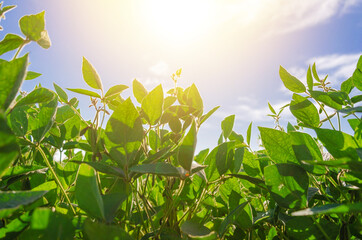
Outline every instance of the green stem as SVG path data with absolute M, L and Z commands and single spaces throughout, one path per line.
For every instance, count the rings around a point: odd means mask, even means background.
M 337 111 L 338 125 L 338 130 L 341 131 L 341 125 L 340 116 L 338 112 Z
M 24 46 L 29 43 L 29 39 L 27 37 L 25 41 L 24 39 L 24 41 L 20 46 L 12 59 L 13 60 L 17 59 L 15 58 L 17 57 Z
M 72 205 L 72 204 L 60 181 L 51 165 L 49 161 L 41 147 L 39 145 L 36 147 L 42 156 L 47 166 L 53 175 L 55 179 L 56 182 L 60 188 L 68 203 L 74 215 L 76 215 L 76 212 Z

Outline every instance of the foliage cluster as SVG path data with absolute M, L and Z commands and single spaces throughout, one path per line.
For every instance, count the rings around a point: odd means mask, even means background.
M 17 49 L 12 61 L 0 60 L 0 219 L 0 238 L 14 239 L 241 239 L 362 239 L 362 159 L 362 131 L 361 108 L 362 95 L 351 94 L 352 89 L 362 90 L 362 56 L 359 60 L 353 76 L 342 83 L 339 90 L 331 88 L 326 78 L 319 77 L 315 65 L 307 71 L 307 86 L 281 67 L 280 76 L 286 88 L 293 92 L 292 101 L 278 112 L 269 104 L 271 115 L 276 121 L 275 129 L 259 127 L 263 150 L 253 151 L 250 146 L 251 124 L 247 132 L 246 140 L 233 130 L 235 115 L 228 116 L 221 123 L 221 134 L 216 147 L 195 153 L 198 129 L 217 109 L 204 113 L 203 101 L 195 84 L 183 89 L 177 85 L 181 74 L 181 69 L 171 76 L 175 86 L 166 92 L 160 84 L 149 92 L 137 79 L 133 81 L 132 89 L 135 100 L 121 98 L 121 93 L 129 87 L 117 84 L 106 91 L 96 70 L 87 59 L 83 58 L 82 70 L 84 81 L 95 90 L 67 89 L 73 92 L 89 96 L 96 115 L 92 121 L 83 120 L 76 97 L 70 99 L 62 88 L 54 83 L 55 91 L 39 86 L 29 93 L 19 92 L 23 80 L 31 80 L 41 75 L 28 70 L 28 54 L 18 57 L 20 51 L 27 43 L 36 42 L 43 48 L 50 48 L 50 39 L 45 29 L 44 12 L 20 18 L 19 25 L 24 37 L 8 33 L 0 43 L 0 55 Z M 287 106 L 298 122 L 295 126 L 289 123 L 285 130 L 279 123 L 280 114 Z M 342 119 L 346 119 L 355 134 L 349 135 L 341 130 Z M 0 7 L 0 19 L 14 6 Z M 307 128 L 315 132 L 316 138 L 302 131 Z M 58 152 L 61 158 L 56 160 Z

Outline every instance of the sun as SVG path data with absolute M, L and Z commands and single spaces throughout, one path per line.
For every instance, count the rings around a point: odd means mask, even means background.
M 194 38 L 201 35 L 211 27 L 212 23 L 212 12 L 214 11 L 215 5 L 212 0 L 151 0 L 153 1 L 145 0 L 142 5 L 142 16 L 144 21 L 148 26 L 149 29 L 155 33 L 165 38 L 182 41 Z

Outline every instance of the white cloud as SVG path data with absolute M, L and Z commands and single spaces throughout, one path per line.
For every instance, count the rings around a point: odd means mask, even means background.
M 233 1 L 223 9 L 223 15 L 229 15 L 224 21 L 230 21 L 237 20 L 242 26 L 247 27 L 252 26 L 254 30 L 258 29 L 267 35 L 271 35 L 290 32 L 323 23 L 334 17 L 339 17 L 349 12 L 357 5 L 361 4 L 362 0 L 302 0 L 246 0 L 242 1 Z M 269 29 L 269 31 L 265 33 L 265 29 Z
M 158 76 L 169 76 L 170 74 L 170 72 L 169 67 L 167 63 L 163 61 L 159 61 L 158 63 L 150 67 L 149 70 L 153 73 Z

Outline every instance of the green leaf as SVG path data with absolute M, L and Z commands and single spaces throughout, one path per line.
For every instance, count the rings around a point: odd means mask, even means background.
M 38 114 L 34 117 L 30 116 L 29 118 L 30 128 L 32 132 L 33 137 L 36 142 L 41 142 L 47 132 L 49 131 L 53 124 L 55 117 L 58 103 L 56 98 L 54 98 L 54 99 L 47 103 L 45 103 L 40 106 L 40 110 Z
M 361 172 L 362 174 L 362 163 L 361 161 L 357 161 L 349 158 L 339 158 L 339 159 L 324 161 L 320 161 L 316 160 L 312 161 L 303 161 L 304 163 L 312 165 L 326 166 L 331 167 L 346 169 L 348 169 L 352 172 Z
M 118 208 L 122 202 L 126 199 L 127 199 L 127 194 L 122 192 L 114 192 L 104 195 L 102 195 L 102 197 L 104 204 L 105 218 L 108 223 L 114 222 L 113 221 L 113 220 L 117 212 Z
M 128 88 L 128 86 L 120 84 L 118 85 L 116 85 L 110 88 L 107 92 L 104 97 L 107 98 L 109 98 L 121 93 L 124 90 Z
M 142 103 L 142 109 L 145 114 L 146 118 L 150 125 L 155 125 L 159 120 L 162 114 L 163 106 L 163 92 L 162 85 L 159 85 L 151 91 L 148 95 L 143 98 Z
M 312 66 L 312 72 L 315 79 L 319 82 L 321 82 L 320 78 L 319 77 L 316 70 L 316 66 L 314 62 Z
M 43 74 L 31 71 L 28 71 L 26 76 L 25 80 L 32 80 L 36 78 L 37 78 Z
M 55 97 L 55 93 L 50 90 L 45 88 L 40 87 L 35 89 L 17 102 L 14 108 L 23 106 L 30 105 L 37 103 L 46 103 L 54 99 Z
M 308 89 L 309 91 L 313 90 L 313 79 L 310 66 L 308 67 L 307 76 L 307 81 Z
M 323 92 L 319 91 L 312 91 L 310 90 L 309 92 L 314 99 L 325 104 L 326 105 L 334 109 L 339 110 L 343 107 L 342 106 L 333 100 L 328 93 Z
M 36 236 L 37 239 L 41 239 L 45 240 L 50 239 L 55 239 L 53 238 L 60 239 L 69 240 L 74 239 L 75 229 L 70 218 L 67 216 L 58 212 L 54 212 L 48 208 L 37 208 L 33 213 L 31 218 L 31 222 L 29 228 L 21 235 L 21 239 L 32 239 Z
M 134 79 L 133 82 L 133 93 L 136 99 L 139 103 L 142 103 L 143 99 L 148 93 L 148 92 L 144 87 L 138 80 Z
M 340 227 L 334 223 L 323 218 L 315 219 L 308 217 L 294 217 L 286 222 L 286 230 L 290 239 L 326 239 L 326 236 L 321 232 L 321 228 L 330 239 L 336 239 L 338 235 Z
M 215 107 L 206 114 L 201 117 L 200 125 L 206 121 L 220 106 L 216 106 L 218 107 Z
M 181 231 L 191 237 L 206 237 L 211 234 L 211 230 L 206 227 L 202 224 L 197 221 L 193 220 L 187 220 L 183 223 L 182 223 L 180 227 Z
M 28 65 L 28 55 L 26 54 L 25 56 L 14 60 L 9 62 L 5 61 L 1 61 L 0 64 L 0 110 L 6 110 L 14 99 L 17 94 L 24 79 L 26 74 L 26 70 Z
M 230 223 L 231 225 L 235 220 L 241 213 L 243 209 L 248 203 L 249 202 L 245 202 L 241 204 L 229 213 L 227 217 L 224 219 L 220 225 L 219 231 L 218 231 L 220 239 L 224 235 Z
M 0 178 L 6 172 L 8 168 L 12 163 L 14 161 L 18 158 L 19 152 L 19 148 L 16 142 L 16 138 L 13 134 L 9 128 L 6 123 L 5 117 L 0 111 L 0 160 L 1 158 L 0 165 Z
M 81 94 L 86 95 L 92 97 L 101 98 L 101 97 L 98 93 L 84 89 L 75 89 L 67 88 L 67 90 Z
M 125 174 L 123 170 L 114 166 L 110 165 L 100 162 L 90 162 L 74 161 L 70 161 L 79 164 L 83 164 L 81 163 L 87 164 L 94 168 L 96 170 L 100 172 L 104 173 L 118 177 L 123 178 L 125 178 Z
M 252 122 L 251 122 L 248 127 L 247 132 L 247 143 L 250 147 L 251 134 L 252 126 Z
M 235 174 L 230 174 L 231 176 L 241 179 L 246 180 L 251 183 L 256 185 L 263 189 L 267 190 L 266 185 L 265 187 L 265 182 L 262 180 L 258 178 L 247 176 L 249 175 Z
M 141 119 L 137 110 L 129 98 L 126 100 L 117 107 L 111 116 L 106 126 L 105 133 L 106 136 L 105 141 L 105 145 L 109 152 L 113 160 L 117 161 L 121 166 L 127 166 L 132 163 L 140 146 L 144 136 L 143 128 Z
M 296 94 L 293 94 L 293 99 L 290 104 L 290 110 L 291 112 L 298 120 L 311 127 L 318 127 L 320 122 L 319 114 L 317 108 L 308 99 Z
M 201 111 L 202 113 L 203 107 L 203 101 L 195 84 L 192 84 L 190 88 L 189 89 L 187 96 L 187 105 L 191 106 L 192 107 L 198 111 Z
M 58 95 L 60 100 L 65 103 L 69 102 L 68 101 L 68 96 L 64 90 L 59 86 L 57 84 L 53 83 L 54 88 Z
M 280 77 L 283 82 L 284 86 L 291 91 L 297 93 L 302 93 L 306 91 L 306 89 L 303 83 L 295 77 L 290 74 L 281 66 L 280 65 L 279 73 Z
M 7 52 L 14 50 L 18 48 L 24 43 L 24 39 L 17 35 L 13 34 L 7 34 L 4 38 L 0 43 L 0 55 L 1 55 Z
M 349 108 L 345 108 L 337 111 L 339 112 L 347 114 L 351 114 L 357 112 L 362 112 L 362 106 L 358 106 L 358 107 Z
M 101 194 L 97 183 L 96 174 L 94 170 L 90 165 L 82 164 L 79 169 L 79 173 L 75 189 L 75 196 L 78 202 L 78 206 L 92 216 L 101 219 L 105 218 L 104 210 L 104 206 Z
M 45 26 L 45 21 L 44 19 L 45 11 L 43 11 L 39 13 L 34 15 L 27 15 L 22 17 L 19 21 L 20 28 L 23 34 L 31 40 L 36 41 L 38 41 L 42 36 L 42 31 L 44 30 Z
M 288 163 L 286 162 L 295 163 L 299 163 L 294 153 L 291 143 L 292 143 L 292 139 L 287 133 L 274 129 L 259 127 L 260 134 L 262 142 L 264 147 L 271 159 L 278 163 Z
M 268 101 L 268 106 L 270 111 L 274 114 L 276 114 L 276 113 L 274 109 L 270 103 Z
M 300 211 L 294 212 L 293 211 L 292 216 L 307 216 L 321 214 L 340 214 L 347 213 L 362 212 L 362 202 L 357 202 L 359 203 L 343 204 L 329 204 L 312 208 L 308 208 Z
M 342 81 L 341 87 L 341 91 L 346 93 L 349 94 L 352 90 L 354 88 L 353 81 L 352 77 L 349 78 L 343 82 Z
M 178 170 L 177 169 L 177 168 L 170 164 L 168 163 L 160 162 L 158 163 L 144 164 L 131 167 L 130 170 L 131 171 L 136 173 L 147 174 L 152 174 L 164 176 L 179 177 L 180 175 Z
M 28 226 L 31 218 L 30 213 L 31 212 L 27 212 L 17 218 L 13 219 L 11 222 L 7 223 L 5 227 L 0 228 L 0 239 L 16 239 L 19 234 Z
M 40 198 L 45 194 L 48 192 L 46 191 L 10 191 L 8 192 L 0 192 L 0 208 L 2 211 L 1 210 L 0 214 L 3 218 L 4 213 L 3 210 L 8 210 L 6 211 L 18 209 L 20 206 L 24 206 L 30 204 L 34 202 Z
M 85 222 L 84 225 L 84 232 L 87 238 L 87 239 L 92 240 L 107 239 L 118 240 L 116 239 L 123 240 L 133 240 L 133 238 L 129 236 L 127 232 L 124 230 L 118 225 L 108 225 L 96 222 L 94 222 L 88 218 Z
M 328 151 L 334 158 L 341 158 L 346 157 L 350 158 L 354 160 L 358 160 L 358 156 L 356 150 L 359 147 L 355 139 L 350 135 L 343 132 L 329 129 L 323 129 L 319 128 L 321 129 L 314 129 L 317 135 L 319 140 L 323 143 L 324 146 Z
M 303 168 L 293 164 L 285 163 L 280 164 L 271 165 L 264 168 L 265 183 L 269 189 L 272 197 L 281 207 L 292 209 L 296 209 L 303 208 L 307 206 L 307 192 L 309 184 L 309 179 L 308 175 Z
M 181 143 L 178 149 L 178 161 L 179 163 L 185 170 L 190 171 L 196 147 L 197 139 L 197 133 L 195 121 L 193 121 L 191 127 L 189 131 L 181 141 L 180 140 Z
M 224 142 L 226 143 L 222 143 L 213 149 L 206 158 L 204 164 L 209 166 L 205 168 L 205 171 L 208 181 L 213 181 L 217 179 L 229 169 L 232 165 L 233 150 L 234 144 L 233 142 Z
M 46 49 L 50 48 L 51 44 L 51 41 L 48 34 L 47 30 L 43 30 L 41 33 L 41 38 L 38 40 L 37 41 L 38 45 L 45 49 Z
M 83 58 L 82 69 L 83 77 L 84 81 L 91 87 L 95 89 L 99 89 L 103 91 L 103 86 L 100 78 L 96 70 L 89 62 L 84 56 Z
M 246 150 L 245 152 L 244 150 L 243 163 L 243 168 L 246 173 L 250 176 L 255 177 L 257 176 L 261 177 L 261 171 L 259 163 L 256 156 L 252 153 Z
M 227 139 L 230 135 L 232 131 L 234 125 L 235 115 L 231 115 L 227 117 L 221 122 L 221 124 L 222 132 L 225 139 Z
M 362 55 L 361 55 L 358 61 L 356 69 L 354 72 L 352 77 L 353 83 L 354 86 L 361 91 L 362 91 Z

